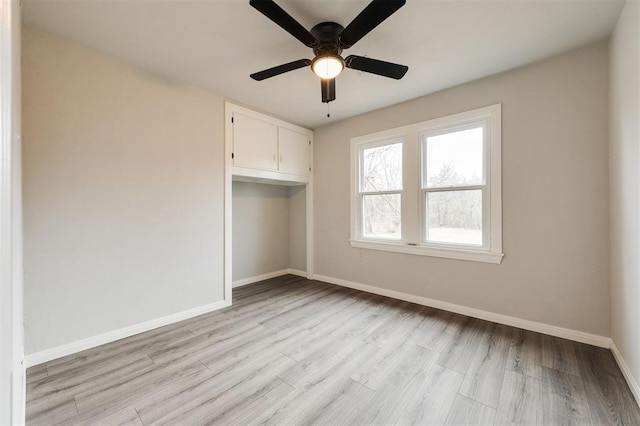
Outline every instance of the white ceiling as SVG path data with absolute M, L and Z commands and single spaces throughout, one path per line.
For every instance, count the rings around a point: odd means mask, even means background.
M 313 57 L 312 51 L 250 6 L 248 0 L 23 0 L 23 16 L 26 24 L 105 52 L 167 77 L 209 89 L 227 98 L 310 128 L 414 98 L 449 87 L 513 68 L 606 39 L 612 31 L 623 4 L 622 0 L 408 0 L 406 5 L 342 55 L 354 54 L 409 65 L 408 74 L 400 81 L 346 69 L 336 80 L 337 100 L 330 103 L 331 119 L 326 118 L 327 105 L 321 103 L 319 80 L 307 69 L 301 69 L 260 82 L 249 79 L 251 73 L 297 59 Z M 307 28 L 323 21 L 335 21 L 345 26 L 368 4 L 370 0 L 275 0 L 278 4 Z

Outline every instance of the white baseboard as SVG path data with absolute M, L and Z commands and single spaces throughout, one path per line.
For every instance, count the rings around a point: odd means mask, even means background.
M 439 309 L 501 324 L 563 338 L 604 348 L 610 348 L 611 338 L 592 334 L 537 322 L 504 315 L 423 297 L 387 289 L 321 275 L 315 274 L 314 279 L 325 282 L 393 298 Z
M 233 281 L 232 286 L 234 288 L 243 286 L 269 279 L 289 274 L 295 275 L 307 278 L 307 274 L 305 271 L 289 268 L 281 270 L 263 274 L 256 276 L 243 279 L 235 281 Z
M 25 364 L 27 368 L 98 346 L 137 334 L 204 314 L 226 307 L 231 305 L 231 301 L 223 300 L 148 321 L 119 329 L 66 344 L 31 354 L 25 355 Z
M 150 330 L 174 323 L 223 308 L 231 305 L 231 301 L 222 300 L 214 303 L 195 308 L 127 327 L 112 331 L 31 354 L 25 356 L 25 366 L 27 368 L 82 351 Z M 291 274 L 306 277 L 306 272 L 294 269 L 285 269 L 269 273 L 232 282 L 232 286 L 237 287 L 280 276 L 287 274 Z
M 624 377 L 628 384 L 638 405 L 640 406 L 640 386 L 632 374 L 622 355 L 619 351 L 613 340 L 611 340 L 611 350 L 618 365 L 622 372 Z
M 284 269 L 282 270 L 276 271 L 259 275 L 238 280 L 232 282 L 232 288 L 240 287 L 257 282 L 273 278 L 284 275 L 288 273 L 288 269 Z
M 307 272 L 305 271 L 289 268 L 287 271 L 288 274 L 290 274 L 302 277 L 307 278 Z

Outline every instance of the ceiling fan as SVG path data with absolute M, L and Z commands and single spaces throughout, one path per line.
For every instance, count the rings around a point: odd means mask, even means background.
M 351 47 L 405 4 L 406 0 L 373 0 L 346 28 L 335 22 L 323 22 L 315 25 L 309 32 L 298 22 L 272 0 L 250 0 L 250 5 L 270 19 L 308 47 L 313 49 L 314 60 L 301 59 L 264 70 L 250 75 L 254 80 L 259 81 L 301 68 L 310 66 L 312 70 L 321 80 L 322 102 L 327 103 L 336 99 L 335 78 L 342 72 L 345 67 L 390 78 L 401 79 L 408 70 L 407 66 L 355 55 L 350 55 L 343 59 L 341 55 L 342 51 Z

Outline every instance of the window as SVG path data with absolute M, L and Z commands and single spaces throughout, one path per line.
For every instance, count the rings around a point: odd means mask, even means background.
M 393 141 L 395 142 L 363 146 L 360 152 L 361 176 L 359 195 L 362 208 L 362 237 L 369 238 L 396 240 L 401 240 L 401 204 L 402 182 L 402 141 Z
M 355 247 L 492 263 L 500 263 L 502 258 L 501 215 L 501 105 L 495 105 L 351 139 L 352 164 L 351 245 Z

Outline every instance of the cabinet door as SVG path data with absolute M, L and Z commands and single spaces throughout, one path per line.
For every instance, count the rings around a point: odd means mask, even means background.
M 234 166 L 247 167 L 266 170 L 277 170 L 278 133 L 276 125 L 237 113 L 233 113 L 233 150 L 234 158 L 233 162 Z
M 279 172 L 294 174 L 304 176 L 309 176 L 310 160 L 310 147 L 309 136 L 284 128 L 278 127 L 279 154 Z

